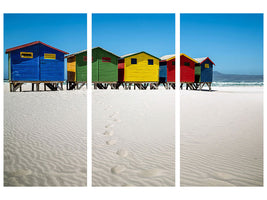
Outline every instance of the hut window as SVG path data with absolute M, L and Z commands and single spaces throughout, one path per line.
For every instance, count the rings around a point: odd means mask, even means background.
M 56 54 L 54 54 L 44 53 L 44 59 L 50 59 L 55 60 L 56 58 Z
M 111 58 L 107 57 L 102 57 L 102 62 L 111 62 Z
M 209 68 L 209 64 L 205 64 L 205 68 Z
M 188 62 L 184 62 L 185 67 L 186 66 L 190 66 L 190 63 Z
M 87 56 L 83 56 L 83 61 L 86 62 L 87 62 Z
M 20 57 L 23 58 L 33 58 L 33 53 L 31 52 L 20 52 Z
M 148 59 L 148 65 L 153 65 L 153 59 Z
M 175 61 L 172 61 L 172 65 L 175 65 Z
M 131 60 L 131 64 L 137 64 L 137 59 L 136 58 L 132 58 Z

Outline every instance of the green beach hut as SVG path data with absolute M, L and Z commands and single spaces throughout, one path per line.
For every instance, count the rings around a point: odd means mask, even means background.
M 118 80 L 118 58 L 120 57 L 100 47 L 96 47 L 92 49 L 92 82 L 94 83 L 95 89 L 97 88 L 101 89 L 105 89 L 110 85 L 112 89 L 117 84 Z

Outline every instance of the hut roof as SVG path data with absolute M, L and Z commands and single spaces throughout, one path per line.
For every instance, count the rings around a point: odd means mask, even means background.
M 181 53 L 180 56 L 184 56 L 189 59 L 196 63 L 198 63 L 196 60 L 190 57 L 183 53 Z
M 71 54 L 70 54 L 64 57 L 67 58 L 72 57 L 79 54 L 87 51 L 87 50 L 88 49 L 84 50 Z
M 175 58 L 175 54 L 170 54 L 172 55 L 166 55 L 161 57 L 160 59 L 162 60 L 166 60 L 167 61 L 171 59 Z
M 120 57 L 120 59 L 122 59 L 132 56 L 139 54 L 144 53 L 153 57 L 159 60 L 161 60 L 159 58 L 152 55 L 144 51 L 142 51 L 140 52 L 127 54 Z
M 121 57 L 117 55 L 101 47 L 93 47 L 95 48 L 91 48 L 93 49 L 91 50 L 99 48 L 117 57 L 119 58 Z
M 202 64 L 204 61 L 208 59 L 209 60 L 210 60 L 211 64 L 212 62 L 214 66 L 215 64 L 211 61 L 209 57 L 203 57 L 201 58 L 193 58 L 200 64 Z
M 37 44 L 41 44 L 53 49 L 63 53 L 66 54 L 68 54 L 68 52 L 63 51 L 51 46 L 44 43 L 40 41 L 37 41 L 29 43 L 23 45 L 15 46 L 17 47 L 10 48 L 6 50 L 6 53 L 8 53 L 15 50 L 30 46 Z

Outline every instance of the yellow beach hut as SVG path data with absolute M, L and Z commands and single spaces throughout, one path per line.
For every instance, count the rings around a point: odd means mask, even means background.
M 129 54 L 122 56 L 121 57 L 119 61 L 120 68 L 122 68 L 124 72 L 119 75 L 124 77 L 119 77 L 119 80 L 123 80 L 123 82 L 130 82 L 134 83 L 147 82 L 157 82 L 158 84 L 159 78 L 159 63 L 160 59 L 154 56 L 143 51 L 142 52 Z

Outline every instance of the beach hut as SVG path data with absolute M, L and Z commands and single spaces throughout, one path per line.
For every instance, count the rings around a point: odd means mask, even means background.
M 180 83 L 181 83 L 180 87 L 182 90 L 183 83 L 186 83 L 187 87 L 187 88 L 194 89 L 193 86 L 193 84 L 195 80 L 195 65 L 197 62 L 197 61 L 190 57 L 185 54 L 181 53 L 180 56 Z
M 211 86 L 213 74 L 213 65 L 215 65 L 211 60 L 209 57 L 204 57 L 200 58 L 194 58 L 197 62 L 195 65 L 195 86 L 201 90 L 205 84 L 209 87 L 209 90 L 211 90 Z
M 82 86 L 87 85 L 87 50 L 83 50 L 66 56 L 64 57 L 67 58 L 67 89 L 72 90 L 70 89 L 75 89 L 75 87 L 79 90 Z
M 150 83 L 150 89 L 156 89 L 158 85 L 159 79 L 159 63 L 160 59 L 154 56 L 143 51 L 141 52 L 128 54 L 120 57 L 119 62 L 119 80 L 124 82 L 125 89 L 130 89 L 132 84 L 133 84 L 135 88 L 136 86 L 140 89 L 146 89 L 146 88 Z
M 193 59 L 197 61 L 196 65 L 198 69 L 196 82 L 212 82 L 213 70 L 213 65 L 215 65 L 210 59 L 209 57 L 203 57 L 201 58 L 195 58 Z
M 64 54 L 69 54 L 66 52 L 58 49 L 48 45 L 40 41 L 33 42 L 11 48 L 5 50 L 8 55 L 8 70 L 10 86 L 10 91 L 16 91 L 19 87 L 21 91 L 21 88 L 24 83 L 32 83 L 32 90 L 34 90 L 34 85 L 35 83 L 38 92 L 40 83 L 44 83 L 44 88 L 46 91 L 46 85 L 52 90 L 57 90 L 57 88 L 63 89 L 64 73 Z M 57 86 L 61 83 L 61 87 Z
M 110 84 L 111 88 L 115 88 L 117 84 L 118 80 L 118 58 L 120 57 L 100 47 L 96 47 L 92 49 L 92 82 L 94 83 L 95 89 L 97 88 L 102 89 L 106 89 Z
M 173 55 L 166 55 L 160 58 L 161 59 L 159 69 L 159 82 L 165 84 L 166 82 L 166 87 L 168 88 L 173 87 L 174 90 L 175 88 L 175 54 L 171 54 Z

